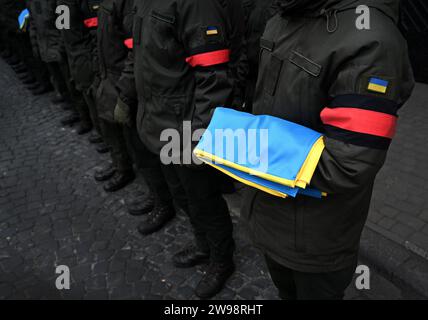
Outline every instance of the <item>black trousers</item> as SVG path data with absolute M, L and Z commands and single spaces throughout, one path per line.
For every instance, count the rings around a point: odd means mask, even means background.
M 86 103 L 91 121 L 95 129 L 99 135 L 103 136 L 101 126 L 101 120 L 99 117 L 97 107 L 96 109 L 96 104 L 95 97 L 88 92 L 82 92 L 83 98 Z
M 278 263 L 268 256 L 265 256 L 266 261 L 272 280 L 279 291 L 280 298 L 284 300 L 342 300 L 346 289 L 350 284 L 356 269 L 356 265 L 342 270 L 328 273 L 306 273 L 292 270 Z
M 103 137 L 105 141 L 111 148 L 110 154 L 114 165 L 120 173 L 128 172 L 133 170 L 133 165 L 132 160 L 128 152 L 127 142 L 125 138 L 124 128 L 123 126 L 112 121 L 110 121 L 100 118 L 99 121 Z
M 21 33 L 11 34 L 12 37 L 9 41 L 11 45 L 11 49 L 14 54 L 16 53 L 20 61 L 22 61 L 26 66 L 29 74 L 30 74 L 44 87 L 50 89 L 52 88 L 49 72 L 45 63 L 38 57 L 34 56 L 30 39 L 29 34 L 26 32 Z
M 81 92 L 76 89 L 75 83 L 71 76 L 67 58 L 64 56 L 62 61 L 56 62 L 46 63 L 50 74 L 51 80 L 57 92 L 64 98 L 65 102 L 71 105 L 73 112 L 78 113 L 83 124 L 87 124 L 88 126 L 92 122 L 90 117 L 88 105 L 87 105 Z
M 155 204 L 159 206 L 173 206 L 173 199 L 161 168 L 161 163 L 159 157 L 147 149 L 140 139 L 136 126 L 129 127 L 124 125 L 124 133 L 127 144 L 128 150 L 133 162 L 144 178 L 151 193 L 155 200 Z
M 57 93 L 61 95 L 64 99 L 65 101 L 70 103 L 71 101 L 70 94 L 67 83 L 68 79 L 68 77 L 66 73 L 65 75 L 64 65 L 66 65 L 66 62 L 63 62 L 57 61 L 55 62 L 50 62 L 46 63 L 50 76 L 51 81 Z M 68 66 L 65 67 L 68 68 Z
M 218 180 L 213 169 L 206 167 L 202 169 L 195 169 L 177 165 L 163 165 L 162 168 L 168 183 L 171 187 L 171 191 L 175 200 L 180 186 L 184 191 L 184 199 L 181 197 L 175 201 L 182 203 L 183 207 L 187 207 L 187 213 L 194 231 L 195 239 L 200 249 L 210 252 L 212 262 L 229 262 L 232 258 L 234 250 L 234 241 L 232 235 L 233 227 L 227 204 L 223 198 L 217 182 Z

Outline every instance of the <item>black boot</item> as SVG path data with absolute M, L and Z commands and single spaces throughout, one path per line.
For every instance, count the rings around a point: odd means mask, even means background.
M 13 56 L 10 50 L 8 49 L 3 49 L 0 53 L 1 58 L 3 58 L 7 63 L 7 60 L 12 58 Z
M 15 66 L 19 65 L 21 62 L 16 56 L 12 54 L 9 58 L 6 59 L 6 62 L 13 68 Z
M 71 114 L 61 119 L 61 124 L 65 126 L 71 126 L 76 123 L 80 121 L 80 118 L 78 114 L 74 113 Z
M 64 98 L 61 94 L 57 92 L 54 96 L 50 99 L 53 104 L 59 104 L 64 102 Z
M 39 84 L 35 79 L 34 82 L 31 83 L 26 85 L 26 88 L 31 91 L 35 90 L 39 88 Z
M 152 212 L 147 216 L 147 219 L 139 224 L 138 229 L 139 233 L 143 235 L 148 235 L 153 233 L 159 230 L 171 220 L 175 217 L 175 211 L 173 206 L 156 206 Z
M 154 197 L 150 194 L 142 194 L 130 200 L 128 200 L 126 204 L 129 214 L 135 216 L 139 216 L 144 215 L 149 213 L 154 209 L 155 203 Z
M 13 65 L 12 64 L 12 68 L 16 74 L 20 74 L 27 73 L 28 71 L 27 67 L 21 62 L 17 63 L 19 64 Z
M 73 108 L 72 104 L 70 102 L 66 101 L 64 101 L 64 102 L 60 104 L 62 109 L 62 110 L 69 111 L 67 110 L 72 110 Z
M 210 253 L 202 250 L 192 243 L 181 251 L 175 254 L 172 259 L 175 267 L 180 268 L 190 268 L 201 264 L 205 264 L 209 262 Z
M 103 139 L 101 135 L 95 130 L 95 131 L 91 133 L 92 134 L 88 137 L 88 141 L 92 144 L 99 144 L 103 142 Z
M 34 86 L 28 87 L 33 95 L 41 95 L 50 92 L 52 89 L 49 87 L 45 85 L 41 84 L 37 82 L 35 83 L 38 85 Z
M 203 277 L 195 289 L 195 293 L 199 298 L 204 299 L 208 299 L 214 296 L 222 290 L 226 282 L 229 278 L 235 271 L 235 265 L 231 260 L 230 262 L 224 263 L 212 262 L 205 273 Z
M 23 77 L 19 80 L 21 80 L 22 84 L 27 85 L 27 88 L 31 90 L 33 87 L 34 89 L 38 87 L 38 83 L 36 83 L 36 79 L 32 76 L 28 74 L 23 74 Z
M 93 127 L 91 123 L 87 122 L 81 122 L 81 123 L 77 131 L 78 136 L 79 135 L 83 135 L 91 131 Z
M 104 154 L 109 152 L 110 151 L 110 147 L 104 142 L 101 143 L 97 146 L 96 151 L 101 154 Z
M 34 79 L 34 78 L 30 73 L 26 72 L 24 73 L 18 74 L 17 77 L 20 81 L 23 81 L 29 78 Z
M 95 180 L 100 182 L 109 180 L 110 179 L 111 179 L 116 172 L 116 170 L 117 170 L 115 166 L 111 164 L 109 164 L 109 165 L 101 169 L 96 171 L 94 176 Z
M 119 190 L 123 188 L 133 181 L 135 178 L 135 174 L 132 170 L 127 172 L 116 172 L 110 180 L 104 187 L 105 192 L 114 192 Z

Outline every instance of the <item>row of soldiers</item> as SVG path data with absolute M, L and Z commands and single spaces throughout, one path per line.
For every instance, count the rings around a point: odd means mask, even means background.
M 354 274 L 357 263 L 360 238 L 368 214 L 375 178 L 384 163 L 397 126 L 398 112 L 412 94 L 414 81 L 406 43 L 397 26 L 400 0 L 283 0 L 255 2 L 244 0 L 134 0 L 35 0 L 30 0 L 30 37 L 35 37 L 41 60 L 48 64 L 58 89 L 79 115 L 82 133 L 95 128 L 97 142 L 104 141 L 111 150 L 112 165 L 97 172 L 95 179 L 106 182 L 105 191 L 115 191 L 134 179 L 133 164 L 141 170 L 150 191 L 150 196 L 143 196 L 128 202 L 129 212 L 134 215 L 148 214 L 138 227 L 139 233 L 146 235 L 157 231 L 173 218 L 178 209 L 188 214 L 196 240 L 173 256 L 174 266 L 185 268 L 208 262 L 209 267 L 194 291 L 198 297 L 209 298 L 219 292 L 235 269 L 233 255 L 235 248 L 228 206 L 222 196 L 222 185 L 226 190 L 230 182 L 204 166 L 182 161 L 183 152 L 195 146 L 184 138 L 168 156 L 162 152 L 169 142 L 161 138 L 164 131 L 173 129 L 185 137 L 184 122 L 190 121 L 193 132 L 207 128 L 216 107 L 225 106 L 288 120 L 321 133 L 325 144 L 310 185 L 326 194 L 322 199 L 300 197 L 283 199 L 253 188 L 245 189 L 241 214 L 253 242 L 264 254 L 272 279 L 283 299 L 341 299 Z M 70 9 L 71 28 L 59 31 L 54 27 L 55 9 L 59 3 Z M 365 17 L 369 26 L 360 29 L 355 22 Z M 16 45 L 8 35 L 9 47 Z
M 194 229 L 195 242 L 185 247 L 172 258 L 176 267 L 186 268 L 210 261 L 208 270 L 194 292 L 200 297 L 209 298 L 219 292 L 230 275 L 234 272 L 232 226 L 228 208 L 221 194 L 233 189 L 233 184 L 207 168 L 194 165 L 163 165 L 158 157 L 162 144 L 159 138 L 163 128 L 180 128 L 180 121 L 193 118 L 193 129 L 206 127 L 213 105 L 229 105 L 237 108 L 250 110 L 257 77 L 259 46 L 258 42 L 266 22 L 276 11 L 274 1 L 233 0 L 191 1 L 148 0 L 140 1 L 126 0 L 28 0 L 24 2 L 12 0 L 1 0 L 3 9 L 1 21 L 2 37 L 2 54 L 19 74 L 29 78 L 44 75 L 44 79 L 34 80 L 39 86 L 52 83 L 56 93 L 54 102 L 61 102 L 71 113 L 61 121 L 66 126 L 80 122 L 78 134 L 90 133 L 89 139 L 100 153 L 110 151 L 112 161 L 110 165 L 97 171 L 94 178 L 98 181 L 105 181 L 104 189 L 108 192 L 117 191 L 133 181 L 137 170 L 142 174 L 150 192 L 126 200 L 130 215 L 147 216 L 138 227 L 140 234 L 147 235 L 158 231 L 175 216 L 177 210 L 185 210 Z M 57 29 L 58 14 L 55 9 L 61 5 L 68 6 L 70 15 L 70 29 Z M 17 16 L 26 7 L 30 12 L 28 28 L 18 29 Z M 152 60 L 154 56 L 164 64 Z M 32 92 L 44 93 L 47 89 Z M 177 9 L 178 3 L 185 8 Z

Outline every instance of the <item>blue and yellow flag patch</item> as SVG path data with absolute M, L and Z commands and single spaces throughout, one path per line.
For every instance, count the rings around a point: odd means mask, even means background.
M 30 18 L 30 13 L 28 9 L 24 9 L 20 14 L 18 18 L 19 27 L 21 30 L 25 29 L 28 22 L 29 16 Z
M 389 81 L 378 78 L 373 77 L 369 79 L 368 90 L 374 92 L 384 94 L 386 94 L 388 89 L 389 83 Z
M 219 31 L 217 27 L 213 26 L 208 26 L 206 30 L 206 35 L 210 36 L 214 35 L 218 35 L 219 33 Z

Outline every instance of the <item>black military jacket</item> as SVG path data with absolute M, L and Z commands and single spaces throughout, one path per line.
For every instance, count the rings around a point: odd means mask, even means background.
M 260 72 L 255 97 L 254 110 L 255 114 L 268 114 L 306 126 L 324 134 L 326 146 L 311 185 L 329 194 L 321 200 L 301 196 L 295 199 L 280 199 L 255 190 L 249 190 L 246 196 L 243 215 L 249 223 L 251 235 L 256 245 L 278 262 L 292 269 L 307 272 L 328 272 L 352 266 L 356 263 L 360 237 L 368 212 L 375 178 L 384 163 L 389 145 L 393 137 L 397 120 L 397 112 L 410 96 L 414 82 L 409 62 L 406 43 L 396 26 L 398 14 L 398 0 L 343 0 L 305 1 L 313 5 L 318 3 L 318 10 L 290 14 L 288 4 L 298 2 L 283 0 L 280 12 L 269 21 L 261 40 Z M 356 28 L 356 9 L 357 5 L 369 5 L 371 23 L 369 31 Z
M 92 85 L 95 76 L 99 73 L 96 40 L 96 31 L 98 24 L 98 19 L 97 15 L 100 5 L 100 0 L 58 0 L 58 5 L 65 5 L 69 7 L 70 11 L 70 29 L 62 29 L 62 33 L 73 79 L 75 79 L 78 90 L 86 90 Z
M 57 6 L 57 0 L 28 0 L 30 15 L 30 34 L 33 50 L 38 52 L 42 61 L 49 63 L 50 62 L 57 62 L 62 60 L 65 53 L 65 50 L 60 31 L 56 26 L 57 15 L 55 11 Z
M 230 14 L 227 8 L 227 1 L 221 0 L 150 0 L 136 2 L 137 11 L 134 20 L 134 28 L 133 41 L 134 45 L 135 81 L 138 94 L 138 103 L 137 126 L 142 140 L 152 152 L 159 153 L 167 141 L 161 141 L 161 134 L 167 129 L 174 129 L 182 133 L 183 121 L 191 121 L 193 130 L 207 127 L 214 108 L 229 104 L 232 95 L 233 79 L 228 64 L 233 54 L 229 35 L 233 32 L 228 25 Z
M 132 33 L 134 8 L 133 0 L 102 0 L 98 15 L 98 23 L 97 38 L 99 61 L 99 66 L 101 81 L 97 94 L 97 106 L 99 117 L 113 122 L 113 114 L 118 96 L 116 86 L 122 74 L 128 54 L 133 47 Z

